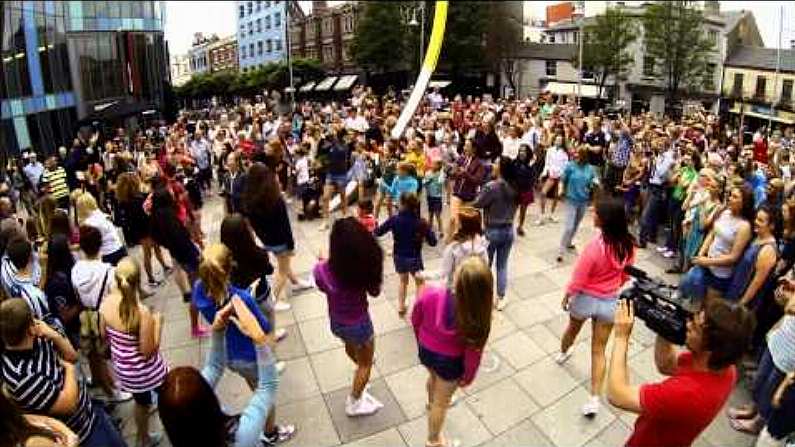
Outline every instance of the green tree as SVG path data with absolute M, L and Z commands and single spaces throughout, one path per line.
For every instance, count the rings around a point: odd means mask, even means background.
M 628 46 L 635 41 L 637 32 L 637 22 L 620 8 L 607 8 L 604 14 L 596 16 L 595 22 L 584 28 L 585 38 L 583 45 L 583 69 L 593 72 L 598 83 L 598 97 L 601 97 L 606 80 L 611 76 L 617 81 L 625 79 L 628 71 L 633 61 L 633 56 L 628 50 Z
M 708 37 L 703 25 L 703 16 L 701 11 L 695 7 L 693 1 L 666 1 L 664 2 L 655 2 L 647 6 L 643 17 L 644 39 L 647 55 L 654 58 L 656 66 L 660 66 L 665 80 L 666 108 L 671 109 L 677 100 L 681 88 L 702 84 L 707 65 L 707 59 L 714 50 L 714 44 Z
M 522 8 L 516 9 L 516 2 L 507 1 L 505 2 L 491 2 L 483 6 L 483 12 L 486 16 L 485 49 L 485 54 L 488 64 L 494 72 L 502 75 L 507 81 L 510 87 L 516 92 L 517 60 L 513 57 L 515 48 L 522 43 Z
M 406 33 L 406 28 L 402 21 L 402 10 L 405 6 L 404 2 L 381 1 L 363 2 L 363 10 L 357 25 L 357 30 L 351 48 L 352 54 L 356 63 L 367 71 L 376 71 L 387 72 L 402 68 L 405 61 Z
M 465 1 L 457 1 L 449 3 L 448 16 L 444 41 L 440 58 L 440 64 L 446 68 L 451 74 L 455 75 L 463 71 L 481 70 L 486 66 L 485 51 L 486 32 L 489 14 L 484 14 L 485 2 Z M 429 17 L 433 17 L 432 13 Z

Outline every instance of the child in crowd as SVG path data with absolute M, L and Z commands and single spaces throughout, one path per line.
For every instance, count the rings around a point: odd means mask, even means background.
M 483 228 L 481 215 L 479 211 L 471 207 L 463 207 L 459 210 L 458 217 L 459 225 L 456 233 L 452 236 L 452 240 L 444 249 L 442 260 L 442 278 L 448 288 L 452 287 L 456 268 L 467 258 L 471 256 L 477 256 L 487 262 L 488 258 L 487 256 L 488 242 L 483 235 Z
M 387 193 L 391 196 L 393 203 L 400 201 L 403 194 L 406 193 L 416 194 L 419 188 L 419 184 L 413 174 L 413 164 L 406 162 L 402 162 L 397 165 L 397 174 L 393 179 L 391 184 L 387 185 L 382 182 L 382 185 Z
M 303 142 L 299 148 L 295 151 L 296 159 L 295 164 L 296 192 L 302 203 L 301 213 L 299 217 L 304 216 L 305 219 L 308 213 L 308 209 L 311 199 L 309 192 L 311 186 L 310 163 L 308 155 L 309 143 Z
M 358 201 L 358 214 L 357 219 L 371 234 L 377 226 L 377 221 L 373 215 L 373 210 L 374 206 L 372 200 L 366 199 Z
M 429 223 L 420 217 L 420 204 L 416 194 L 411 192 L 405 192 L 400 197 L 400 210 L 398 214 L 391 217 L 376 229 L 374 234 L 378 237 L 392 231 L 394 243 L 393 247 L 395 271 L 400 275 L 400 282 L 398 299 L 399 303 L 398 312 L 402 318 L 407 313 L 406 298 L 409 274 L 413 277 L 418 292 L 424 280 L 417 274 L 424 269 L 421 250 L 423 241 L 427 241 L 430 246 L 436 246 L 437 239 Z
M 328 260 L 321 259 L 314 269 L 314 279 L 318 289 L 326 294 L 332 333 L 344 342 L 346 355 L 357 365 L 354 377 L 351 393 L 347 398 L 345 410 L 349 417 L 373 414 L 384 406 L 366 390 L 373 364 L 374 348 L 374 330 L 368 310 L 367 294 L 374 297 L 379 296 L 383 277 L 383 253 L 379 245 L 368 230 L 353 218 L 345 218 L 335 221 L 330 236 L 329 256 Z
M 445 179 L 441 160 L 435 160 L 431 165 L 431 170 L 427 171 L 423 180 L 426 191 L 429 215 L 429 220 L 432 227 L 434 220 L 436 221 L 439 234 L 439 238 L 443 238 L 442 222 L 441 218 Z

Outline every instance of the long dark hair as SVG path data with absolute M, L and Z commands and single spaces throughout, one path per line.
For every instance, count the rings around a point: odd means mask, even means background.
M 63 272 L 69 275 L 75 262 L 74 257 L 71 252 L 68 237 L 62 234 L 55 234 L 50 237 L 47 248 L 47 269 L 46 267 L 47 278 L 52 278 L 56 272 Z
M 421 246 L 426 234 L 430 228 L 430 224 L 427 220 L 420 218 L 420 202 L 418 197 L 415 193 L 409 192 L 401 193 L 400 202 L 401 207 L 415 216 L 419 221 L 419 222 L 415 236 L 415 244 Z
M 238 213 L 234 213 L 225 217 L 221 225 L 220 232 L 220 239 L 222 243 L 228 247 L 231 252 L 237 268 L 256 271 L 261 274 L 269 274 L 273 273 L 273 268 L 269 260 L 267 252 L 257 246 L 252 235 L 252 232 L 245 217 Z M 247 285 L 237 285 L 243 287 Z
M 623 203 L 617 199 L 609 198 L 603 198 L 597 201 L 596 210 L 597 215 L 601 224 L 602 236 L 606 244 L 619 262 L 623 262 L 632 256 L 635 244 L 635 240 L 628 228 L 626 215 Z
M 281 200 L 281 193 L 275 172 L 264 164 L 257 162 L 252 165 L 248 170 L 244 187 L 241 196 L 243 208 L 247 214 L 256 214 L 269 211 Z
M 23 446 L 29 438 L 36 436 L 48 438 L 53 441 L 57 439 L 56 434 L 46 428 L 40 427 L 30 424 L 24 416 L 21 410 L 2 393 L 0 393 L 0 445 L 5 446 Z
M 227 424 L 231 417 L 225 414 L 222 410 L 215 392 L 203 377 L 199 371 L 191 367 L 177 367 L 166 375 L 158 401 L 158 408 L 161 421 L 171 443 L 175 447 L 203 445 L 214 446 L 222 446 L 227 445 Z
M 383 252 L 380 246 L 371 233 L 353 217 L 336 220 L 330 234 L 329 267 L 336 280 L 340 282 L 346 289 L 364 289 L 374 297 L 379 294 L 383 278 Z

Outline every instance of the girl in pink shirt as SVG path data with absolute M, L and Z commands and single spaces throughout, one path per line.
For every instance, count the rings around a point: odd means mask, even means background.
M 629 232 L 623 203 L 610 197 L 597 202 L 594 218 L 594 225 L 602 231 L 591 240 L 580 255 L 562 302 L 563 309 L 569 311 L 570 321 L 561 341 L 561 351 L 555 359 L 561 365 L 571 356 L 571 348 L 579 331 L 586 320 L 592 320 L 591 396 L 581 409 L 585 417 L 595 417 L 600 407 L 599 396 L 602 390 L 606 368 L 605 347 L 612 329 L 618 291 L 628 278 L 623 269 L 634 262 L 635 252 L 635 239 Z
M 472 256 L 461 262 L 455 273 L 452 289 L 437 287 L 426 287 L 421 291 L 412 311 L 412 323 L 418 342 L 419 358 L 430 374 L 427 385 L 429 404 L 429 428 L 426 446 L 433 447 L 446 445 L 440 434 L 444 420 L 452 395 L 459 386 L 468 386 L 474 379 L 480 364 L 482 351 L 490 333 L 493 296 L 493 281 L 490 269 L 480 257 Z

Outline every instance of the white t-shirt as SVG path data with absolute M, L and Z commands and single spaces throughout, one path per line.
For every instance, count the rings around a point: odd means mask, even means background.
M 111 265 L 98 260 L 78 260 L 72 268 L 71 275 L 72 283 L 83 306 L 90 309 L 97 309 L 100 296 L 104 297 L 109 293 L 115 280 L 114 274 L 114 269 Z M 104 289 L 101 289 L 103 282 L 105 283 Z
M 123 247 L 116 228 L 106 215 L 99 210 L 96 210 L 86 218 L 82 224 L 94 227 L 98 229 L 102 236 L 102 244 L 100 248 L 100 256 L 110 255 Z
M 297 184 L 302 185 L 308 183 L 310 178 L 309 167 L 309 158 L 305 156 L 298 159 L 295 164 L 296 178 Z

